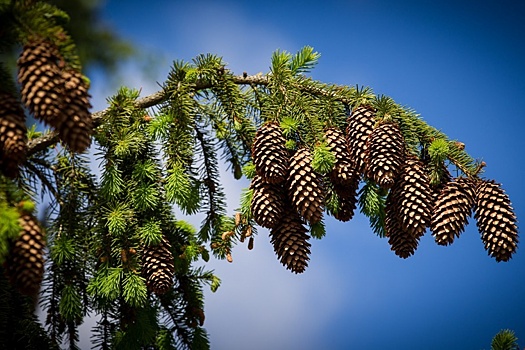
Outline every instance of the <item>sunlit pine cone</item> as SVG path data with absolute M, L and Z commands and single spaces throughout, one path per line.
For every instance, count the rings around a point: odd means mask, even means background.
M 322 187 L 321 178 L 313 169 L 311 165 L 312 158 L 310 151 L 306 148 L 300 148 L 290 160 L 288 176 L 288 186 L 289 196 L 293 206 L 300 214 L 303 218 L 311 224 L 321 221 L 324 209 L 324 192 Z
M 64 65 L 65 64 L 58 50 L 54 45 L 47 41 L 41 40 L 32 41 L 25 45 L 21 54 L 17 62 L 18 68 L 18 80 L 21 85 L 21 93 L 22 101 L 28 108 L 31 113 L 38 119 L 58 130 L 60 125 L 64 122 L 66 116 L 62 110 L 67 103 L 64 97 L 64 82 L 61 72 Z
M 89 96 L 87 83 L 85 83 L 80 72 L 73 70 L 63 70 L 62 77 L 64 81 L 64 91 L 65 103 L 63 107 L 63 113 L 67 116 L 62 124 L 58 128 L 60 139 L 68 146 L 71 151 L 79 153 L 83 152 L 91 145 L 91 136 L 93 129 L 93 123 L 91 113 L 88 111 L 91 106 L 89 100 Z
M 171 250 L 171 245 L 167 239 L 163 238 L 159 244 L 149 246 L 144 248 L 142 259 L 142 274 L 146 280 L 147 287 L 158 295 L 166 293 L 173 286 L 174 266 L 174 262 Z
M 474 196 L 475 184 L 469 178 L 456 178 L 455 181 L 450 181 L 443 187 L 437 200 L 434 205 L 430 226 L 432 234 L 437 244 L 442 245 L 447 245 L 452 244 L 455 238 L 463 232 L 474 207 Z
M 392 196 L 392 191 L 387 197 L 385 209 L 385 227 L 386 235 L 388 238 L 388 242 L 391 247 L 391 250 L 398 256 L 405 259 L 414 254 L 419 244 L 419 237 L 410 232 L 403 229 L 399 220 L 397 213 L 398 213 L 398 209 L 396 208 L 398 199 Z
M 516 251 L 518 242 L 518 237 L 517 220 L 509 198 L 501 186 L 502 185 L 490 180 L 480 180 L 476 188 L 475 203 L 475 217 L 478 229 L 485 247 L 490 256 L 494 257 L 498 262 L 503 261 L 508 261 Z
M 252 147 L 252 158 L 258 175 L 262 176 L 267 183 L 282 183 L 286 178 L 288 162 L 288 153 L 285 147 L 285 139 L 282 134 L 282 131 L 278 123 L 268 122 L 261 126 L 256 133 Z
M 398 176 L 391 190 L 392 198 L 395 198 L 396 204 L 397 216 L 402 229 L 411 233 L 417 237 L 422 236 L 430 222 L 432 213 L 433 199 L 433 195 L 425 168 L 423 164 L 417 157 L 407 156 Z
M 285 210 L 284 205 L 286 194 L 284 190 L 280 184 L 275 184 L 265 183 L 262 177 L 256 175 L 252 180 L 250 187 L 253 191 L 253 195 L 251 203 L 251 209 L 252 215 L 256 223 L 267 228 L 272 228 L 276 226 L 282 217 L 284 210 Z
M 346 137 L 347 147 L 350 158 L 349 160 L 351 164 L 358 172 L 363 173 L 365 169 L 367 148 L 367 141 L 370 134 L 371 134 L 375 124 L 375 110 L 373 107 L 365 105 L 366 106 L 360 106 L 352 110 L 351 114 L 347 119 Z
M 280 261 L 285 267 L 295 273 L 303 273 L 308 265 L 311 244 L 308 241 L 310 237 L 307 233 L 308 229 L 304 226 L 302 221 L 298 214 L 288 206 L 288 208 L 279 224 L 270 231 L 271 242 Z
M 398 174 L 404 160 L 405 152 L 405 146 L 403 137 L 397 125 L 391 122 L 384 122 L 375 127 L 369 137 L 367 142 L 365 175 L 371 179 L 381 187 L 385 189 L 392 187 Z

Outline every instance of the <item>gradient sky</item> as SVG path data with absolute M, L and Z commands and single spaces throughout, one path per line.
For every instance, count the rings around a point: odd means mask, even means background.
M 189 60 L 202 52 L 221 55 L 236 74 L 268 72 L 272 52 L 279 49 L 294 53 L 303 46 L 310 45 L 321 53 L 321 60 L 310 76 L 325 82 L 349 85 L 364 85 L 418 111 L 428 123 L 466 144 L 466 150 L 475 158 L 483 159 L 487 164 L 484 176 L 502 183 L 510 197 L 518 219 L 525 217 L 525 194 L 522 187 L 525 144 L 523 134 L 525 83 L 525 6 L 523 1 L 324 1 L 106 1 L 103 18 L 121 34 L 156 59 L 156 68 L 147 75 L 139 73 L 136 65 L 126 64 L 120 83 L 141 89 L 146 94 L 157 90 L 175 59 Z M 521 248 L 509 263 L 498 263 L 487 255 L 473 219 L 461 237 L 450 247 L 436 246 L 429 232 L 423 237 L 415 255 L 404 261 L 390 251 L 387 241 L 374 235 L 364 215 L 358 214 L 348 224 L 327 219 L 327 237 L 313 241 L 310 266 L 303 275 L 295 275 L 284 269 L 273 253 L 266 230 L 260 229 L 253 252 L 240 245 L 233 252 L 234 262 L 216 261 L 209 264 L 224 281 L 216 293 L 206 292 L 206 326 L 214 349 L 489 349 L 492 337 L 501 329 L 508 328 L 515 331 L 522 349 L 525 345 L 525 253 Z M 105 97 L 113 93 L 103 75 L 92 72 L 94 104 L 96 110 L 105 107 Z M 227 190 L 230 214 L 238 206 L 239 192 L 249 183 L 224 176 L 223 181 Z

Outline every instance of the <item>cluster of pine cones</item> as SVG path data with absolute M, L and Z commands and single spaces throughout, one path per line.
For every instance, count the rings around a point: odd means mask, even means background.
M 21 86 L 21 93 L 22 101 L 35 118 L 53 127 L 58 133 L 60 138 L 72 152 L 83 152 L 88 148 L 91 142 L 93 123 L 89 110 L 91 106 L 89 101 L 88 86 L 78 71 L 67 67 L 64 60 L 56 46 L 45 40 L 39 39 L 30 42 L 25 45 L 17 63 L 18 67 L 18 81 Z M 24 110 L 12 92 L 0 92 L 0 164 L 5 175 L 11 177 L 16 177 L 18 173 L 18 167 L 25 159 L 27 145 L 25 118 Z
M 489 254 L 498 261 L 508 261 L 516 250 L 518 241 L 516 219 L 509 198 L 498 183 L 474 177 L 460 177 L 453 180 L 449 175 L 439 186 L 431 186 L 427 168 L 422 160 L 406 151 L 404 137 L 395 121 L 376 121 L 374 108 L 366 105 L 355 108 L 348 118 L 345 133 L 334 127 L 325 130 L 325 139 L 336 160 L 333 168 L 326 178 L 315 172 L 311 165 L 312 157 L 309 148 L 301 147 L 292 154 L 285 147 L 286 141 L 278 124 L 274 122 L 264 123 L 256 133 L 252 149 L 252 155 L 257 174 L 252 180 L 250 188 L 253 192 L 251 207 L 253 219 L 260 225 L 270 229 L 271 242 L 282 264 L 295 273 L 302 273 L 308 265 L 310 250 L 308 230 L 305 224 L 313 225 L 321 221 L 324 212 L 326 187 L 331 186 L 339 200 L 339 208 L 333 215 L 338 220 L 347 221 L 352 218 L 356 207 L 358 187 L 363 176 L 371 180 L 388 192 L 385 210 L 385 229 L 391 249 L 400 257 L 406 258 L 414 254 L 420 238 L 429 226 L 437 243 L 441 245 L 449 245 L 463 230 L 473 210 L 481 237 Z

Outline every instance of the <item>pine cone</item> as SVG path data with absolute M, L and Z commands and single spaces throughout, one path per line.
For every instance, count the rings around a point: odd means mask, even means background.
M 387 122 L 381 124 L 375 128 L 370 135 L 367 142 L 366 167 L 365 172 L 367 177 L 371 179 L 381 187 L 386 189 L 392 187 L 399 172 L 401 166 L 403 162 L 405 153 L 404 148 L 404 139 L 397 125 Z
M 5 271 L 11 284 L 23 294 L 36 298 L 39 292 L 44 272 L 44 264 L 43 251 L 45 243 L 42 231 L 37 221 L 32 215 L 24 214 L 19 217 L 19 223 L 22 228 L 21 234 L 12 246 L 5 263 L 6 268 Z
M 339 197 L 339 207 L 337 212 L 332 213 L 335 218 L 340 221 L 345 222 L 349 221 L 353 218 L 355 209 L 356 209 L 357 198 L 356 195 L 345 198 Z
M 271 122 L 263 125 L 256 133 L 252 147 L 252 156 L 255 166 L 257 174 L 263 177 L 264 181 L 268 183 L 280 183 L 285 180 L 287 172 L 288 158 L 288 153 L 285 147 L 285 141 L 279 124 Z
M 38 119 L 57 129 L 65 121 L 66 116 L 62 111 L 66 103 L 63 96 L 64 92 L 64 82 L 61 74 L 61 70 L 64 66 L 64 62 L 57 48 L 47 41 L 33 41 L 24 46 L 22 53 L 17 62 L 19 70 L 18 75 L 18 80 L 21 85 L 21 91 L 22 101 L 29 109 L 32 114 Z
M 332 171 L 329 175 L 330 180 L 333 186 L 333 190 L 337 196 L 339 204 L 337 212 L 330 213 L 338 220 L 344 222 L 348 221 L 352 219 L 356 208 L 357 198 L 357 192 L 360 180 L 360 174 L 351 167 L 348 161 L 342 161 L 337 163 Z
M 283 215 L 285 196 L 284 190 L 280 184 L 269 184 L 264 182 L 261 176 L 256 175 L 253 179 L 250 186 L 253 190 L 253 195 L 251 205 L 251 209 L 252 215 L 256 223 L 267 228 L 272 228 L 276 226 Z
M 351 166 L 349 162 L 343 161 L 335 164 L 334 169 L 329 173 L 329 178 L 334 187 L 334 189 L 338 196 L 342 198 L 346 198 L 355 197 L 359 186 L 360 178 L 360 174 Z
M 344 133 L 335 127 L 331 127 L 325 130 L 325 138 L 327 145 L 336 158 L 336 163 L 344 161 L 349 161 L 350 157 L 347 147 Z
M 446 184 L 443 188 L 435 204 L 431 219 L 430 228 L 437 244 L 442 245 L 448 245 L 453 243 L 454 239 L 460 235 L 463 231 L 474 206 L 474 185 L 470 179 L 464 178 L 459 178 Z
M 404 259 L 409 257 L 414 254 L 419 242 L 419 237 L 403 229 L 398 217 L 397 199 L 392 196 L 392 192 L 391 191 L 387 197 L 385 208 L 385 229 L 389 244 L 396 255 Z
M 25 114 L 15 96 L 9 93 L 1 92 L 0 97 L 0 163 L 3 173 L 8 177 L 13 178 L 17 176 L 19 171 L 18 166 L 24 162 L 27 148 L 26 144 L 27 142 L 25 119 Z
M 396 203 L 396 215 L 402 230 L 412 233 L 416 237 L 421 237 L 430 223 L 432 212 L 433 199 L 428 177 L 425 170 L 423 163 L 413 156 L 407 156 L 396 181 L 390 192 L 392 198 Z
M 311 166 L 311 156 L 310 151 L 306 148 L 300 148 L 291 159 L 289 167 L 288 179 L 289 195 L 293 206 L 305 220 L 312 224 L 319 222 L 322 218 L 324 207 L 324 195 L 321 183 L 321 179 L 319 175 L 315 173 Z
M 173 286 L 174 266 L 173 256 L 171 250 L 171 245 L 167 239 L 165 238 L 157 245 L 153 246 L 149 246 L 144 249 L 142 261 L 142 274 L 146 280 L 147 287 L 158 295 L 166 293 Z
M 49 42 L 41 40 L 31 42 L 25 45 L 22 53 L 18 60 L 18 80 L 22 87 L 21 92 L 22 100 L 36 118 L 43 121 L 57 130 L 62 141 L 74 152 L 83 152 L 90 146 L 93 126 L 91 115 L 88 110 L 91 106 L 89 100 L 88 88 L 79 72 L 65 68 L 65 63 L 57 48 Z
M 481 180 L 476 189 L 475 204 L 475 218 L 477 221 L 477 226 L 486 250 L 488 251 L 489 255 L 495 258 L 497 262 L 504 261 L 508 261 L 517 248 L 518 238 L 516 219 L 509 197 L 502 188 L 501 185 L 493 181 Z
M 67 144 L 71 151 L 80 153 L 85 151 L 91 145 L 91 136 L 93 129 L 92 115 L 89 111 L 91 105 L 89 101 L 88 86 L 83 80 L 81 73 L 73 70 L 68 70 L 61 73 L 64 80 L 65 107 L 64 112 L 68 117 L 58 129 L 61 140 Z
M 308 265 L 311 244 L 308 241 L 310 237 L 306 232 L 308 231 L 298 214 L 288 206 L 288 208 L 278 226 L 271 230 L 270 235 L 272 244 L 275 252 L 283 265 L 288 269 L 295 273 L 303 273 Z
M 351 164 L 359 173 L 363 173 L 365 169 L 366 160 L 365 156 L 367 152 L 367 141 L 370 134 L 371 134 L 375 124 L 375 110 L 370 106 L 359 106 L 353 110 L 351 115 L 347 118 L 347 124 L 346 135 L 347 147 L 350 157 L 349 159 Z
M 441 192 L 447 183 L 452 182 L 453 178 L 449 171 L 443 163 L 443 170 L 442 170 L 439 182 L 435 185 L 431 186 L 432 193 L 433 197 L 433 203 L 435 204 L 437 201 Z

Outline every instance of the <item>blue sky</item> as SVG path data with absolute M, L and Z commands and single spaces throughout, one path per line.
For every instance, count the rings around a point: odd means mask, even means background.
M 353 1 L 125 1 L 106 1 L 103 18 L 123 36 L 132 40 L 157 60 L 157 69 L 146 77 L 132 64 L 126 64 L 121 84 L 143 89 L 144 94 L 157 90 L 174 59 L 189 60 L 199 54 L 208 52 L 221 55 L 236 74 L 267 72 L 272 52 L 277 49 L 293 52 L 308 44 L 321 53 L 320 62 L 310 75 L 321 81 L 349 85 L 368 85 L 377 93 L 391 96 L 399 103 L 416 109 L 427 122 L 465 144 L 468 153 L 487 162 L 484 176 L 502 183 L 510 197 L 519 220 L 525 213 L 525 194 L 522 187 L 523 150 L 525 146 L 522 129 L 525 114 L 522 101 L 525 94 L 525 4 L 520 1 Z M 407 260 L 400 259 L 390 251 L 387 241 L 373 234 L 365 217 L 359 214 L 347 224 L 327 219 L 328 234 L 323 240 L 313 241 L 310 266 L 303 275 L 294 275 L 284 269 L 274 255 L 266 230 L 260 230 L 252 252 L 241 244 L 233 252 L 234 262 L 216 261 L 209 264 L 224 281 L 217 293 L 206 293 L 206 326 L 215 349 L 489 349 L 491 339 L 500 329 L 509 328 L 516 332 L 521 347 L 525 347 L 525 256 L 521 248 L 509 263 L 497 263 L 486 254 L 473 219 L 461 237 L 450 247 L 437 246 L 427 231 L 415 255 Z M 102 75 L 92 72 L 94 109 L 104 108 L 105 97 L 112 93 Z M 240 190 L 249 183 L 224 176 L 223 181 L 228 192 L 230 213 L 237 207 Z

